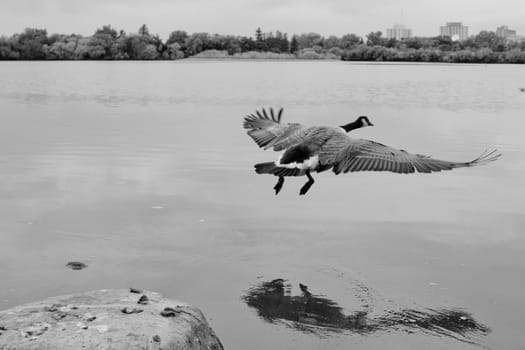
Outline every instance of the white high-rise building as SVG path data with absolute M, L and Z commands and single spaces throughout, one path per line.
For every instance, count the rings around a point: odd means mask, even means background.
M 516 30 L 512 30 L 507 27 L 509 26 L 503 25 L 496 29 L 496 35 L 498 35 L 500 37 L 511 40 L 515 40 L 517 38 L 517 34 Z
M 440 29 L 440 35 L 443 36 L 449 36 L 453 41 L 462 40 L 466 40 L 468 37 L 468 27 L 462 25 L 462 22 L 447 22 L 445 26 L 441 26 Z
M 394 24 L 392 28 L 388 28 L 386 31 L 386 38 L 389 39 L 393 39 L 400 40 L 413 37 L 412 36 L 412 30 L 405 27 L 404 25 L 400 24 Z

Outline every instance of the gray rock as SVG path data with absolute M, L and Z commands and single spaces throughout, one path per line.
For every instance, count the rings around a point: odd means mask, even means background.
M 65 265 L 73 270 L 81 270 L 85 268 L 87 268 L 87 266 L 85 263 L 76 261 L 68 262 L 68 263 Z
M 139 296 L 127 290 L 100 290 L 85 293 L 61 296 L 0 311 L 0 324 L 2 328 L 0 335 L 0 350 L 8 350 L 37 349 L 41 350 L 90 349 L 133 350 L 137 349 L 190 350 L 223 350 L 223 346 L 210 327 L 201 311 L 193 306 L 177 301 L 166 299 L 156 292 L 142 291 L 148 298 L 148 303 L 140 306 L 141 312 L 125 313 L 123 309 L 132 310 L 136 308 Z M 160 315 L 167 310 L 176 310 L 169 318 Z

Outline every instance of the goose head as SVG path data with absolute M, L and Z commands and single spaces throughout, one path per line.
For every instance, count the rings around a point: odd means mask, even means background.
M 373 126 L 373 125 L 370 121 L 367 116 L 359 116 L 355 121 L 342 126 L 340 127 L 342 128 L 347 132 L 356 129 L 369 126 Z

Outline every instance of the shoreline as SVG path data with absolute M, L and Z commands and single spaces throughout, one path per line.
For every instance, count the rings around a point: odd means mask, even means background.
M 0 64 L 4 63 L 29 62 L 105 62 L 113 62 L 117 63 L 128 62 L 173 62 L 196 61 L 250 61 L 255 62 L 259 61 L 290 62 L 341 62 L 354 64 L 371 65 L 445 65 L 449 66 L 456 65 L 512 65 L 521 66 L 525 63 L 507 62 L 449 62 L 439 61 L 387 60 L 364 60 L 324 59 L 290 58 L 250 58 L 228 57 L 202 57 L 190 56 L 190 57 L 173 60 L 171 59 L 158 59 L 154 60 L 140 59 L 29 59 L 7 60 L 0 60 Z

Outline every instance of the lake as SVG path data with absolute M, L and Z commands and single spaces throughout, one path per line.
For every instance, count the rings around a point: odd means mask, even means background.
M 525 65 L 372 64 L 329 61 L 236 61 L 186 60 L 170 62 L 0 62 L 0 309 L 54 295 L 104 288 L 144 288 L 199 306 L 227 349 L 473 349 L 477 348 L 510 349 L 524 348 L 523 323 L 525 316 L 525 137 L 525 92 Z M 314 175 L 316 182 L 305 197 L 297 195 L 306 178 L 288 178 L 279 196 L 274 195 L 275 177 L 254 174 L 253 164 L 277 159 L 276 153 L 259 149 L 242 128 L 242 118 L 260 107 L 284 107 L 283 121 L 315 125 L 342 125 L 366 114 L 375 126 L 354 131 L 354 136 L 446 160 L 470 161 L 488 148 L 497 148 L 504 157 L 485 166 L 431 174 L 352 173 L 336 176 L 330 172 Z M 284 292 L 276 298 L 278 305 L 302 303 L 300 282 L 322 303 L 350 320 L 358 310 L 368 323 L 385 327 L 344 327 L 316 322 L 316 316 L 300 308 L 285 317 L 261 306 L 248 297 L 270 283 L 283 283 Z M 401 310 L 461 310 L 460 322 L 473 319 L 484 329 L 446 329 L 406 317 L 388 321 Z M 85 262 L 89 268 L 76 272 L 64 266 L 72 260 Z

